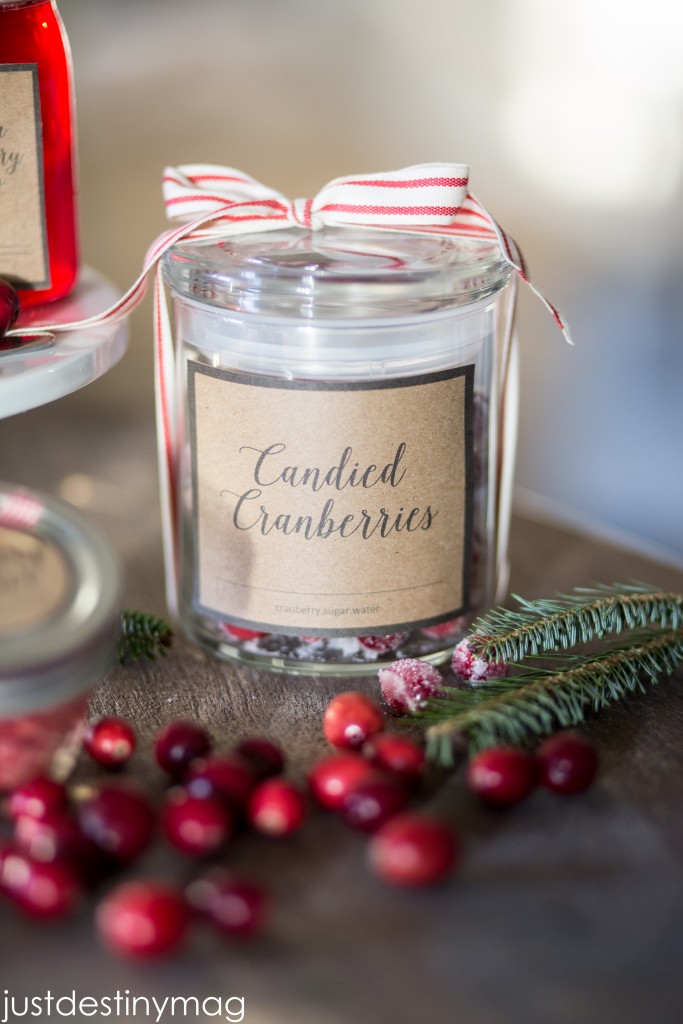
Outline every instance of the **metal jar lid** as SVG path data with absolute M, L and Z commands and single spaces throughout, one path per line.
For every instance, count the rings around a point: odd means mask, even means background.
M 444 237 L 358 228 L 326 228 L 314 232 L 289 228 L 232 237 L 182 241 L 162 257 L 163 274 L 171 289 L 188 299 L 245 314 L 312 319 L 349 319 L 406 316 L 475 303 L 496 293 L 506 283 L 511 267 L 503 260 L 497 243 L 489 240 Z
M 62 502 L 42 494 L 0 483 L 0 718 L 26 713 L 64 701 L 88 689 L 114 657 L 120 626 L 120 576 L 117 561 L 105 541 L 81 514 Z

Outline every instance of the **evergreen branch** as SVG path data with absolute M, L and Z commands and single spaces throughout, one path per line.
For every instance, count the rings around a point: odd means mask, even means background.
M 172 630 L 165 620 L 145 613 L 134 611 L 122 611 L 118 650 L 118 659 L 121 664 L 139 660 L 143 658 L 153 660 L 158 656 L 165 656 L 172 642 Z
M 489 687 L 486 699 L 472 702 L 472 706 L 464 709 L 462 701 L 454 701 L 449 714 L 447 707 L 448 701 L 429 701 L 421 717 L 436 720 L 427 728 L 427 752 L 429 757 L 445 766 L 453 765 L 454 747 L 464 744 L 470 753 L 498 744 L 519 745 L 558 729 L 579 725 L 590 711 L 596 712 L 635 692 L 645 692 L 647 684 L 655 685 L 663 675 L 670 675 L 683 661 L 683 629 L 672 629 L 638 638 L 636 642 L 598 654 L 575 658 L 564 671 L 552 673 L 540 669 L 533 673 L 533 681 L 524 683 L 524 676 L 505 680 L 506 685 Z M 503 690 L 491 697 L 490 690 Z
M 683 596 L 660 591 L 642 584 L 632 585 L 610 585 L 599 585 L 593 588 L 576 588 L 572 595 L 559 595 L 556 599 L 529 601 L 513 594 L 521 610 L 494 609 L 475 623 L 469 642 L 475 655 L 494 661 L 520 661 L 528 654 L 566 649 L 614 633 L 641 628 L 656 622 L 660 627 L 676 629 L 683 625 Z

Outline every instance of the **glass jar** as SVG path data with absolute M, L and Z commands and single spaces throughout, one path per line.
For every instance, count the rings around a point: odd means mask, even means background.
M 498 519 L 500 382 L 511 329 L 514 286 L 496 243 L 354 228 L 327 228 L 314 232 L 290 228 L 266 233 L 180 242 L 163 258 L 163 276 L 173 296 L 177 359 L 179 456 L 177 496 L 180 531 L 178 607 L 188 637 L 219 655 L 268 669 L 295 672 L 367 672 L 375 663 L 404 656 L 443 661 L 474 619 L 491 605 L 504 559 L 505 524 Z
M 70 50 L 62 21 L 52 0 L 0 0 L 0 275 L 15 285 L 23 308 L 59 299 L 68 293 L 74 285 L 78 267 L 75 162 L 75 133 Z
M 105 542 L 80 515 L 60 501 L 0 483 L 0 791 L 10 789 L 45 771 L 58 778 L 66 776 L 78 752 L 81 730 L 92 686 L 104 669 L 113 661 L 120 629 L 119 578 L 117 563 Z

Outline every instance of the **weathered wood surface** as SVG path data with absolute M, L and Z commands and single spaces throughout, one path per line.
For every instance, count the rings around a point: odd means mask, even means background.
M 0 988 L 20 997 L 45 994 L 114 995 L 117 989 L 138 996 L 244 996 L 247 1024 L 406 1024 L 415 1020 L 493 1024 L 680 1024 L 683 1015 L 683 677 L 590 723 L 588 730 L 600 749 L 603 765 L 600 781 L 588 794 L 565 800 L 540 791 L 512 813 L 495 814 L 478 807 L 465 790 L 461 771 L 435 781 L 425 803 L 450 819 L 462 833 L 463 864 L 453 882 L 433 892 L 403 893 L 384 888 L 370 877 L 364 863 L 365 841 L 328 816 L 316 816 L 298 837 L 280 844 L 249 838 L 229 858 L 271 887 L 276 908 L 268 937 L 244 947 L 199 935 L 182 957 L 154 966 L 130 966 L 102 953 L 93 937 L 91 905 L 70 922 L 51 927 L 32 927 L 0 907 Z M 0 424 L 0 477 L 68 497 L 81 496 L 92 519 L 109 537 L 126 565 L 125 605 L 164 614 L 162 570 L 152 424 L 147 420 L 128 423 L 98 417 L 95 403 L 75 397 Z M 92 715 L 113 711 L 133 718 L 142 740 L 133 767 L 153 787 L 162 783 L 150 757 L 150 739 L 162 722 L 188 716 L 207 722 L 220 749 L 251 732 L 268 735 L 285 747 L 292 773 L 299 776 L 326 745 L 320 733 L 320 715 L 330 696 L 349 681 L 261 674 L 218 662 L 179 639 L 166 660 L 111 672 L 94 693 Z M 593 540 L 517 519 L 512 533 L 513 591 L 544 597 L 578 584 L 639 578 L 681 591 L 682 574 Z M 147 873 L 183 878 L 188 862 L 158 848 L 139 867 Z M 83 781 L 98 774 L 82 760 L 75 775 Z M 373 691 L 373 676 L 352 683 Z

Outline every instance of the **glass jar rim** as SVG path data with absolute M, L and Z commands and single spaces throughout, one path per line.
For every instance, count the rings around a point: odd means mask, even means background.
M 0 621 L 0 717 L 56 703 L 84 691 L 112 660 L 120 628 L 120 574 L 117 560 L 105 540 L 87 519 L 67 504 L 49 496 L 0 482 L 0 509 L 9 507 L 11 501 L 26 502 L 33 511 L 25 523 L 0 514 L 0 527 L 24 540 L 36 541 L 55 553 L 64 567 L 67 578 L 63 592 L 55 605 L 19 628 L 3 629 Z
M 289 227 L 261 233 L 187 240 L 174 245 L 162 258 L 163 277 L 173 292 L 190 300 L 240 313 L 306 319 L 362 319 L 411 315 L 476 303 L 502 289 L 511 272 L 495 240 L 445 237 L 429 234 L 349 227 L 312 231 Z

